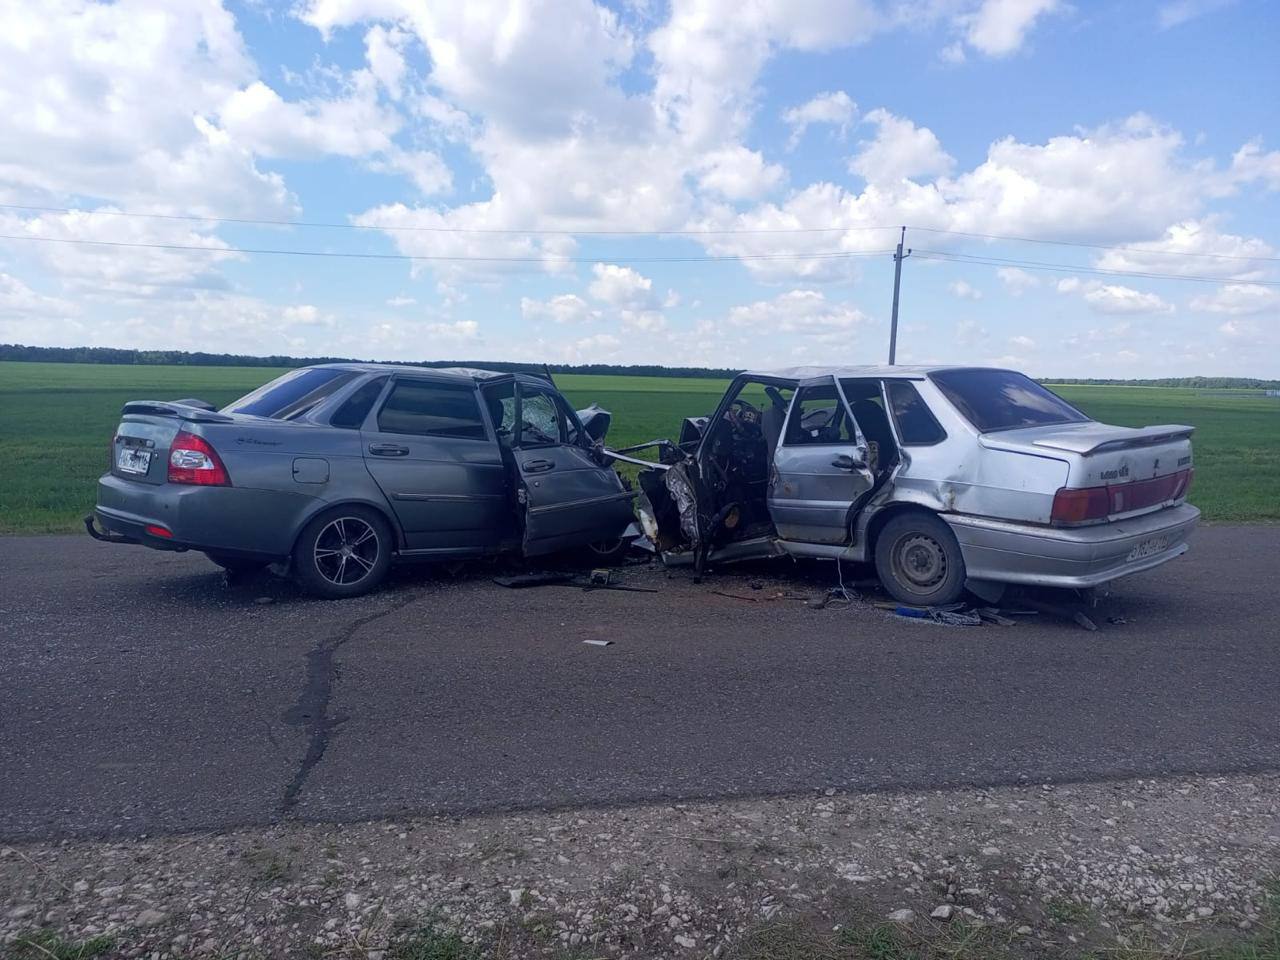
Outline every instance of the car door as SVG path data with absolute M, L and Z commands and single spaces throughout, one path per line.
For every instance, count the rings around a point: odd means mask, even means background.
M 506 474 L 498 444 L 481 412 L 475 383 L 469 380 L 452 380 L 396 375 L 381 405 L 369 416 L 361 432 L 365 464 L 394 510 L 404 533 L 406 553 L 468 554 L 490 550 L 513 533 L 506 489 Z
M 850 520 L 853 507 L 871 488 L 875 480 L 867 462 L 867 445 L 834 378 L 827 377 L 802 384 L 792 399 L 780 441 L 775 451 L 768 492 L 768 508 L 779 535 L 782 539 L 827 544 L 847 543 L 850 538 Z
M 516 381 L 513 423 L 508 428 L 513 466 L 518 476 L 519 501 L 523 514 L 523 547 L 529 557 L 618 537 L 633 520 L 632 492 L 625 489 L 613 468 L 598 463 L 571 407 L 551 385 L 521 378 Z M 491 410 L 495 410 L 495 396 L 505 388 L 496 386 L 493 396 L 485 395 Z

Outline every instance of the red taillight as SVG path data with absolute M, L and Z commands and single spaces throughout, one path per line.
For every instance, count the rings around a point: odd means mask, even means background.
M 145 527 L 145 532 L 150 535 L 167 539 L 171 539 L 173 535 L 171 531 L 161 526 L 152 524 Z
M 1110 510 L 1110 497 L 1106 487 L 1094 487 L 1080 489 L 1060 488 L 1055 495 L 1051 512 L 1051 523 L 1058 525 L 1078 524 L 1105 518 Z
M 213 447 L 204 438 L 181 430 L 175 438 L 170 449 L 168 471 L 168 482 L 180 484 L 218 486 L 230 486 L 230 480 L 225 467 Z
M 1141 481 L 1080 489 L 1060 488 L 1055 495 L 1051 513 L 1051 523 L 1055 525 L 1072 525 L 1100 520 L 1112 515 L 1143 509 L 1186 497 L 1194 471 L 1187 469 L 1176 473 Z

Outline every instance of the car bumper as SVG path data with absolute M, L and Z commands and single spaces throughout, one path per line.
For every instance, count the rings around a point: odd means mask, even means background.
M 968 578 L 1068 588 L 1089 588 L 1158 566 L 1183 554 L 1201 513 L 1193 506 L 1185 504 L 1138 517 L 1078 528 L 1051 528 L 956 514 L 943 515 L 960 543 Z
M 291 552 L 294 536 L 314 502 L 313 498 L 295 494 L 243 488 L 143 484 L 108 474 L 99 479 L 97 503 L 91 516 L 111 541 L 135 543 L 161 550 L 213 550 L 230 555 L 262 559 L 282 558 Z M 158 527 L 171 535 L 165 536 L 149 532 L 148 527 Z

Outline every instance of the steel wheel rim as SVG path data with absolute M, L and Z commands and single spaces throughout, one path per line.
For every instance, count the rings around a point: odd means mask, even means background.
M 316 571 L 328 582 L 336 586 L 349 587 L 361 582 L 371 574 L 379 560 L 381 545 L 377 531 L 371 523 L 357 517 L 341 517 L 328 522 L 317 537 L 312 551 Z
M 916 533 L 902 538 L 896 544 L 893 556 L 895 573 L 913 588 L 926 591 L 937 587 L 947 576 L 947 563 L 946 554 L 941 544 L 934 538 L 925 534 Z
M 620 536 L 611 540 L 605 540 L 589 543 L 588 548 L 597 554 L 602 556 L 606 556 L 612 553 L 619 548 L 625 538 Z

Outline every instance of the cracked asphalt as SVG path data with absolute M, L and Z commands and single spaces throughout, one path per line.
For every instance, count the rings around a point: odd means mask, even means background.
M 950 628 L 896 619 L 870 606 L 815 609 L 792 596 L 821 596 L 834 572 L 830 565 L 781 563 L 719 574 L 700 585 L 657 566 L 626 568 L 622 580 L 658 593 L 499 588 L 479 566 L 456 576 L 428 567 L 405 567 L 377 595 L 337 604 L 308 600 L 286 582 L 266 576 L 230 587 L 206 559 L 97 543 L 85 537 L 0 538 L 0 837 L 127 836 L 269 823 L 790 793 L 830 787 L 854 790 L 1059 781 L 1280 769 L 1280 641 L 1273 590 L 1280 579 L 1280 526 L 1214 526 L 1200 529 L 1186 558 L 1122 584 L 1095 612 L 1096 634 L 1041 614 L 1011 627 Z

